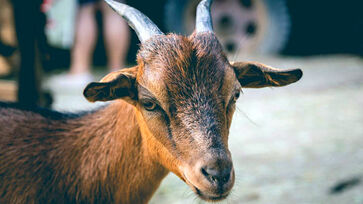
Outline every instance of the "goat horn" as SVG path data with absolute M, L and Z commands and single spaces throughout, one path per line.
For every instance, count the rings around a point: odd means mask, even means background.
M 203 0 L 198 4 L 197 8 L 196 21 L 196 31 L 197 33 L 202 32 L 213 32 L 212 18 L 211 17 L 210 9 L 212 1 L 213 0 Z
M 146 16 L 138 10 L 125 4 L 112 0 L 105 0 L 106 3 L 121 16 L 122 16 L 133 29 L 136 33 L 139 39 L 142 43 L 154 36 L 157 35 L 163 35 L 163 34 L 157 26 Z

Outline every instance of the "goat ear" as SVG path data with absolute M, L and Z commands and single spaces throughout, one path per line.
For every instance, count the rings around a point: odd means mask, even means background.
M 283 86 L 288 85 L 297 81 L 302 77 L 303 73 L 300 69 L 292 69 L 282 70 L 270 67 L 266 65 L 260 63 L 252 62 L 232 62 L 231 64 L 235 71 L 237 77 L 242 87 L 251 88 L 273 87 L 278 86 Z
M 135 101 L 137 96 L 136 81 L 137 66 L 130 68 L 124 69 L 112 72 L 107 75 L 99 82 L 92 82 L 85 87 L 83 94 L 89 102 L 101 101 L 107 101 L 121 98 L 129 102 Z

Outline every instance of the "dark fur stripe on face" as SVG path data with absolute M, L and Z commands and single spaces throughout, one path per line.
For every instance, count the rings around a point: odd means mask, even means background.
M 167 114 L 163 111 L 161 111 L 166 124 L 168 133 L 168 137 L 171 142 L 172 145 L 175 150 L 178 150 L 175 148 L 177 148 L 175 140 L 174 140 L 172 131 L 170 125 L 170 119 Z

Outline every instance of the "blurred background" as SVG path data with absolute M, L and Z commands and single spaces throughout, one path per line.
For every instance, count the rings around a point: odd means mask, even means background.
M 292 0 L 214 0 L 212 11 L 214 29 L 228 56 L 231 61 L 253 60 L 281 68 L 301 68 L 305 74 L 298 83 L 283 88 L 245 89 L 243 96 L 239 99 L 230 134 L 230 145 L 236 172 L 236 185 L 232 194 L 224 203 L 363 203 L 363 22 L 363 2 L 354 0 L 339 1 L 317 0 L 296 1 Z M 110 71 L 134 65 L 139 42 L 134 32 L 104 4 L 95 0 L 0 0 L 0 100 L 17 101 L 25 106 L 42 106 L 64 111 L 78 111 L 97 107 L 100 103 L 92 104 L 83 99 L 82 90 L 88 82 L 99 79 Z M 129 0 L 125 2 L 149 16 L 164 32 L 175 32 L 186 36 L 194 30 L 195 10 L 198 0 L 161 0 L 157 1 Z M 202 203 L 183 182 L 171 174 L 164 181 L 150 203 Z

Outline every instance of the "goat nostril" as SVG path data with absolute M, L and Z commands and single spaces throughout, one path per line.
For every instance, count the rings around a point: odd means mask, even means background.
M 210 176 L 211 180 L 215 183 L 219 182 L 217 181 L 219 180 L 215 177 L 214 176 Z
M 212 183 L 219 184 L 217 185 L 222 185 L 228 182 L 230 178 L 230 169 L 228 168 L 221 171 L 213 168 L 203 167 L 205 168 L 201 168 L 201 171 L 204 176 Z
M 201 171 L 204 176 L 211 182 L 216 183 L 218 182 L 218 178 L 215 170 L 211 169 L 207 167 L 206 168 L 202 168 Z
M 227 183 L 229 181 L 230 177 L 230 173 L 227 173 L 226 175 L 222 177 L 222 181 L 223 183 Z
M 204 176 L 209 177 L 209 175 L 205 169 L 206 168 L 202 168 L 201 171 Z

